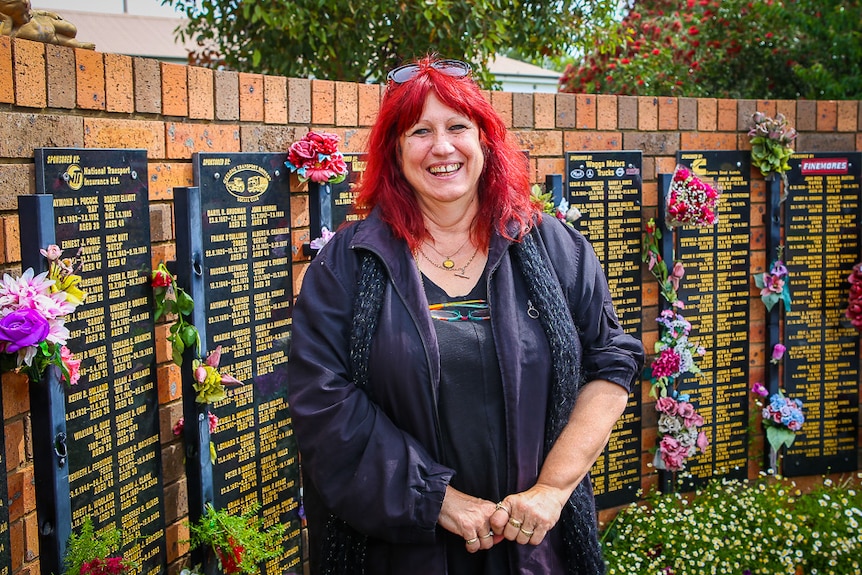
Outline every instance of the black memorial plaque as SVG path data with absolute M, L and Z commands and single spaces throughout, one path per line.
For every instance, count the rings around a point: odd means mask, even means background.
M 794 154 L 788 174 L 787 198 L 784 204 L 786 248 L 785 253 L 792 302 L 791 309 L 785 316 L 785 346 L 784 388 L 789 396 L 803 401 L 806 420 L 785 458 L 784 473 L 789 476 L 810 475 L 854 471 L 857 467 L 859 386 L 858 333 L 845 317 L 849 291 L 847 279 L 860 256 L 860 181 L 862 153 L 841 153 Z
M 68 458 L 73 528 L 79 527 L 86 516 L 92 517 L 95 528 L 112 525 L 123 531 L 124 557 L 141 565 L 138 573 L 164 573 L 166 568 L 163 499 L 152 294 L 149 282 L 151 255 L 146 150 L 84 149 L 37 149 L 35 156 L 37 193 L 53 194 L 56 239 L 65 256 L 80 254 L 81 287 L 88 295 L 67 323 L 70 333 L 67 345 L 81 362 L 81 378 L 76 386 L 68 390 L 66 401 Z
M 299 475 L 297 452 L 286 397 L 286 364 L 292 320 L 292 254 L 290 212 L 289 170 L 283 166 L 287 154 L 257 153 L 199 153 L 194 156 L 194 173 L 201 197 L 207 325 L 205 346 L 209 352 L 222 345 L 220 369 L 245 383 L 228 391 L 228 398 L 217 403 L 212 410 L 219 418 L 218 428 L 212 439 L 218 456 L 212 470 L 215 506 L 239 514 L 258 502 L 261 506 L 261 517 L 267 527 L 279 523 L 286 525 L 285 555 L 263 566 L 265 574 L 285 573 L 300 565 Z
M 355 195 L 354 188 L 365 169 L 365 153 L 345 153 L 343 157 L 348 169 L 348 173 L 343 181 L 336 184 L 320 184 L 313 182 L 309 182 L 309 218 L 312 223 L 310 232 L 312 239 L 320 237 L 322 226 L 334 232 L 344 223 L 357 220 L 359 216 L 353 212 L 353 207 Z
M 622 325 L 626 332 L 641 340 L 641 290 L 641 252 L 642 153 L 638 151 L 621 152 L 569 152 L 566 156 L 566 198 L 571 205 L 578 208 L 583 216 L 574 224 L 591 243 L 604 267 L 611 293 Z M 636 501 L 641 484 L 641 391 L 637 387 L 630 396 L 627 409 L 615 426 L 608 445 L 591 470 L 597 504 L 603 509 Z
M 749 378 L 748 355 L 750 284 L 750 154 L 737 151 L 686 151 L 677 153 L 677 161 L 691 169 L 695 174 L 720 186 L 721 196 L 717 207 L 718 223 L 708 227 L 683 226 L 676 228 L 675 257 L 686 267 L 677 295 L 685 305 L 684 316 L 691 324 L 690 341 L 705 348 L 705 355 L 695 358 L 701 374 L 687 377 L 680 383 L 679 392 L 690 394 L 693 403 L 705 421 L 703 428 L 711 442 L 706 453 L 696 455 L 686 467 L 695 481 L 705 481 L 716 476 L 738 479 L 747 478 L 748 443 L 747 439 Z

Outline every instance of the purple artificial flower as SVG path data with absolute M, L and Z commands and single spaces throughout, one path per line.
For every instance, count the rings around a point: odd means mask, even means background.
M 787 347 L 780 343 L 776 343 L 773 348 L 771 359 L 771 363 L 775 364 L 779 362 L 783 357 Z
M 765 386 L 760 382 L 755 382 L 752 387 L 752 392 L 762 397 L 765 397 L 769 395 L 769 393 Z
M 50 330 L 50 325 L 42 314 L 32 308 L 24 308 L 11 312 L 0 320 L 0 347 L 7 353 L 15 353 L 25 347 L 37 345 L 44 341 Z

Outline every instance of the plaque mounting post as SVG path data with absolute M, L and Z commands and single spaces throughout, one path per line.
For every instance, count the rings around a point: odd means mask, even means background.
M 51 365 L 45 372 L 41 381 L 31 382 L 29 388 L 33 434 L 32 438 L 38 531 L 41 569 L 45 573 L 62 573 L 67 542 L 71 533 L 71 505 L 68 462 L 66 447 L 66 421 L 65 396 L 58 368 Z M 47 271 L 47 261 L 38 250 L 56 242 L 54 224 L 53 195 L 39 194 L 18 197 L 20 228 L 20 240 L 22 256 L 22 269 L 33 268 L 36 273 Z
M 781 181 L 779 177 L 773 174 L 767 180 L 767 190 L 768 200 L 765 207 L 764 222 L 766 233 L 767 266 L 769 266 L 772 258 L 776 257 L 777 251 L 781 243 Z M 774 305 L 772 309 L 767 311 L 765 341 L 766 350 L 765 357 L 769 358 L 775 344 L 781 342 L 780 325 L 780 318 L 782 305 Z M 767 360 L 765 365 L 767 384 L 770 396 L 778 391 L 780 387 L 780 365 Z M 764 444 L 764 469 L 771 468 L 768 445 Z M 774 472 L 779 473 L 778 468 Z
M 212 462 L 210 456 L 210 438 L 207 405 L 195 402 L 194 379 L 191 366 L 197 349 L 187 347 L 183 356 L 182 383 L 184 430 L 189 506 L 189 522 L 196 523 L 203 514 L 206 504 L 214 501 Z M 203 267 L 201 202 L 199 187 L 176 187 L 174 192 L 176 223 L 177 280 L 196 303 L 190 321 L 197 329 L 203 346 L 207 340 L 206 331 L 206 312 Z M 204 564 L 204 559 L 210 555 L 200 548 L 192 551 L 192 564 Z
M 563 183 L 563 179 L 561 174 L 549 174 L 545 176 L 545 191 L 552 193 L 552 201 L 554 202 L 554 206 L 559 206 L 564 196 Z
M 656 222 L 657 228 L 661 230 L 662 236 L 659 242 L 659 249 L 663 260 L 673 266 L 674 250 L 674 236 L 673 229 L 667 226 L 666 222 L 667 206 L 667 195 L 669 191 L 673 174 L 659 173 L 658 178 L 659 192 Z M 659 488 L 662 493 L 671 493 L 674 489 L 674 473 L 664 470 L 658 470 L 659 482 Z M 659 306 L 662 311 L 669 308 L 670 303 L 660 297 Z

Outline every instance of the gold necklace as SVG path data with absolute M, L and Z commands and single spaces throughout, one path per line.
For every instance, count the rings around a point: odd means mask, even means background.
M 475 250 L 467 262 L 462 267 L 456 268 L 453 261 L 450 267 L 446 267 L 446 262 L 440 264 L 430 259 L 419 245 L 418 252 L 430 263 L 440 269 L 447 271 L 452 271 L 456 277 L 467 279 L 471 278 L 465 274 L 466 269 L 468 268 L 478 253 L 478 246 Z
M 446 256 L 440 252 L 435 248 L 433 244 L 426 242 L 428 241 L 423 242 L 430 246 L 436 253 L 444 258 L 441 265 L 435 264 L 435 265 L 444 269 L 451 270 L 455 268 L 455 263 L 453 259 L 464 247 L 470 240 L 469 234 L 467 238 L 456 251 L 449 256 Z M 426 255 L 426 259 L 428 259 Z

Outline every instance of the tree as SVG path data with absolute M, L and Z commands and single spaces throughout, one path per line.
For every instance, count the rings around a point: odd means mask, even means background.
M 569 92 L 744 98 L 765 98 L 856 99 L 862 97 L 862 0 L 636 0 L 614 30 L 625 38 L 621 44 L 608 46 L 596 44 L 578 64 L 570 64 L 564 73 L 561 90 Z
M 492 78 L 487 72 L 487 60 L 502 49 L 516 45 L 520 53 L 532 58 L 553 57 L 579 46 L 592 45 L 594 30 L 607 27 L 617 13 L 618 0 L 403 0 L 397 1 L 373 0 L 162 0 L 162 4 L 174 6 L 189 19 L 188 25 L 180 34 L 182 39 L 195 37 L 203 48 L 195 57 L 197 62 L 242 71 L 358 82 L 384 81 L 386 71 L 409 59 L 435 52 L 443 57 L 463 59 L 476 64 L 478 79 L 488 86 Z

